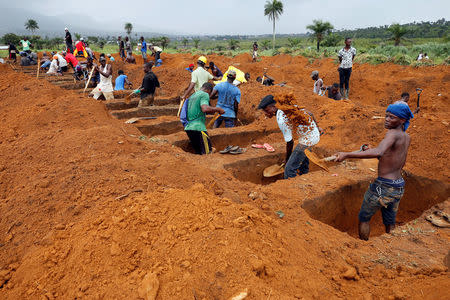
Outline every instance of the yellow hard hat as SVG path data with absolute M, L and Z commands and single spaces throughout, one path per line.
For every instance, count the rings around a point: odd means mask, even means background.
M 198 59 L 198 61 L 200 61 L 204 63 L 205 65 L 207 62 L 207 58 L 204 56 L 200 56 Z

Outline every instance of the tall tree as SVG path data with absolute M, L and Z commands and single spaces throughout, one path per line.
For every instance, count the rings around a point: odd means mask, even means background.
M 31 31 L 31 32 L 33 35 L 35 31 L 39 29 L 39 27 L 37 21 L 32 19 L 28 19 L 24 26 L 27 30 Z
M 270 22 L 271 20 L 273 23 L 273 40 L 272 47 L 274 51 L 275 47 L 275 24 L 283 12 L 283 4 L 281 1 L 275 0 L 268 0 L 265 5 L 264 8 L 264 15 L 268 17 Z
M 130 23 L 125 23 L 124 28 L 127 33 L 128 37 L 130 35 L 133 29 L 133 25 Z
M 324 37 L 331 32 L 334 27 L 329 22 L 325 22 L 320 20 L 313 20 L 313 24 L 311 24 L 306 27 L 307 29 L 312 31 L 314 36 L 317 41 L 317 51 L 321 50 L 320 49 L 320 44 Z
M 170 39 L 168 37 L 164 36 L 163 36 L 159 38 L 159 41 L 163 49 L 163 50 L 169 45 L 170 41 Z
M 183 38 L 182 42 L 185 48 L 187 47 L 188 43 L 189 42 L 187 38 Z
M 405 27 L 397 23 L 394 23 L 386 30 L 391 33 L 392 36 L 391 39 L 394 40 L 395 46 L 399 46 L 401 41 L 404 39 L 403 36 L 408 33 L 408 29 Z
M 200 41 L 200 39 L 196 38 L 194 40 L 193 38 L 194 48 L 198 49 Z

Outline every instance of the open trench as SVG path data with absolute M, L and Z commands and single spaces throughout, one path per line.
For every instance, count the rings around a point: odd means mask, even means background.
M 272 154 L 260 149 L 252 149 L 251 144 L 256 142 L 263 143 L 266 138 L 282 141 L 281 133 L 276 129 L 267 130 L 246 128 L 246 125 L 251 124 L 255 118 L 239 120 L 240 126 L 229 129 L 220 128 L 209 131 L 213 147 L 220 150 L 229 145 L 236 145 L 248 149 L 243 155 L 224 155 L 217 153 L 211 154 L 216 157 L 219 166 L 228 171 L 238 180 L 260 185 L 267 185 L 283 178 L 283 174 L 269 178 L 264 178 L 262 174 L 266 167 L 283 162 L 285 156 L 283 143 L 274 146 L 278 150 Z M 179 97 L 156 98 L 153 107 L 137 108 L 139 100 L 133 97 L 128 104 L 123 98 L 131 91 L 114 92 L 115 99 L 103 102 L 112 117 L 125 121 L 131 118 L 157 117 L 153 120 L 140 120 L 133 125 L 144 135 L 150 137 L 162 137 L 174 146 L 188 152 L 194 153 L 177 115 L 179 104 Z M 361 181 L 354 184 L 342 186 L 334 190 L 326 191 L 324 195 L 313 199 L 306 199 L 302 205 L 312 218 L 318 220 L 352 236 L 357 238 L 358 214 L 364 194 L 371 182 Z M 400 203 L 397 219 L 399 224 L 407 223 L 417 218 L 426 210 L 434 205 L 447 200 L 450 194 L 449 184 L 415 175 L 409 175 L 406 179 L 405 193 Z M 84 88 L 84 82 L 73 82 L 73 75 L 55 76 L 47 76 L 41 73 L 39 78 L 43 78 L 60 87 L 82 93 Z M 384 227 L 381 220 L 381 215 L 379 211 L 371 220 L 371 237 L 384 234 Z M 330 153 L 329 149 L 314 146 L 314 152 L 320 156 L 325 156 Z M 18 70 L 31 75 L 36 75 L 33 65 L 34 73 L 27 67 Z M 319 172 L 319 168 L 310 162 L 310 172 Z M 207 122 L 212 117 L 208 115 Z

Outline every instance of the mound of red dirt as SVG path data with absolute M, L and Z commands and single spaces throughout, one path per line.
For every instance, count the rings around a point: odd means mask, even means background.
M 335 167 L 336 176 L 320 171 L 313 174 L 264 186 L 237 180 L 229 170 L 214 168 L 214 157 L 197 157 L 159 139 L 141 139 L 135 127 L 112 118 L 101 103 L 27 75 L 15 72 L 6 65 L 0 67 L 0 299 L 125 299 L 226 299 L 248 290 L 248 299 L 321 299 L 325 298 L 404 299 L 443 298 L 450 289 L 447 269 L 442 262 L 448 250 L 449 231 L 434 228 L 423 220 L 402 226 L 396 235 L 385 235 L 363 242 L 311 217 L 302 207 L 304 202 L 376 176 L 373 171 L 349 163 Z M 424 88 L 421 113 L 413 120 L 409 131 L 413 141 L 405 170 L 419 176 L 434 178 L 448 184 L 449 112 L 447 87 L 450 76 L 448 67 L 413 68 L 386 64 L 378 66 L 356 65 L 351 80 L 350 101 L 336 101 L 312 95 L 311 70 L 318 69 L 328 85 L 337 79 L 337 67 L 332 60 L 318 60 L 311 63 L 306 58 L 281 55 L 252 64 L 249 54 L 231 58 L 213 55 L 208 57 L 222 69 L 232 65 L 257 78 L 268 68 L 268 74 L 278 82 L 286 81 L 290 87 L 264 87 L 254 81 L 241 85 L 242 97 L 239 116 L 254 122 L 245 128 L 276 128 L 276 120 L 267 120 L 255 107 L 266 94 L 283 94 L 285 102 L 312 110 L 325 132 L 319 145 L 328 151 L 355 150 L 363 143 L 377 144 L 384 135 L 383 121 L 372 116 L 383 116 L 386 104 L 396 100 L 403 90 L 412 91 L 417 86 Z M 180 95 L 189 82 L 190 73 L 183 69 L 197 58 L 188 54 L 172 55 L 163 54 L 164 66 L 153 69 L 162 83 L 161 96 Z M 137 57 L 138 65 L 113 63 L 114 73 L 122 68 L 136 87 L 142 79 L 142 58 Z M 119 196 L 135 191 L 124 198 Z

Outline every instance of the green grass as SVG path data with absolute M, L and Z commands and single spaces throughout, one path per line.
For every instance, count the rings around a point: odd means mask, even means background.
M 390 62 L 402 65 L 410 65 L 415 66 L 439 64 L 450 64 L 450 42 L 443 39 L 422 38 L 418 39 L 407 40 L 404 45 L 398 46 L 394 46 L 392 41 L 377 39 L 355 39 L 352 44 L 358 51 L 356 62 L 361 63 L 379 64 L 381 63 Z M 283 37 L 276 40 L 276 49 L 273 51 L 271 47 L 271 40 L 267 48 L 262 47 L 264 39 L 257 40 L 260 47 L 259 56 L 270 56 L 282 53 L 295 56 L 300 55 L 313 59 L 323 57 L 328 57 L 335 58 L 342 45 L 330 47 L 321 47 L 320 52 L 316 51 L 316 42 L 307 38 L 300 38 L 297 46 L 291 48 L 288 38 Z M 180 41 L 172 41 L 164 51 L 167 53 L 189 53 L 195 55 L 216 53 L 216 54 L 228 56 L 235 56 L 244 53 L 250 53 L 254 40 L 239 40 L 239 45 L 237 49 L 233 50 L 228 49 L 229 41 L 219 40 L 201 40 L 198 49 L 193 49 L 192 42 L 185 47 Z M 97 52 L 108 53 L 118 53 L 118 46 L 114 43 L 108 43 L 102 49 L 95 44 L 91 44 L 91 49 Z M 417 63 L 416 58 L 419 52 L 427 53 L 431 60 L 426 63 Z M 0 50 L 0 56 L 4 57 L 8 55 L 6 50 Z M 60 44 L 55 50 L 59 51 L 64 49 L 64 44 Z M 50 49 L 42 49 L 41 51 L 53 51 Z M 140 54 L 140 51 L 134 51 L 135 54 Z

